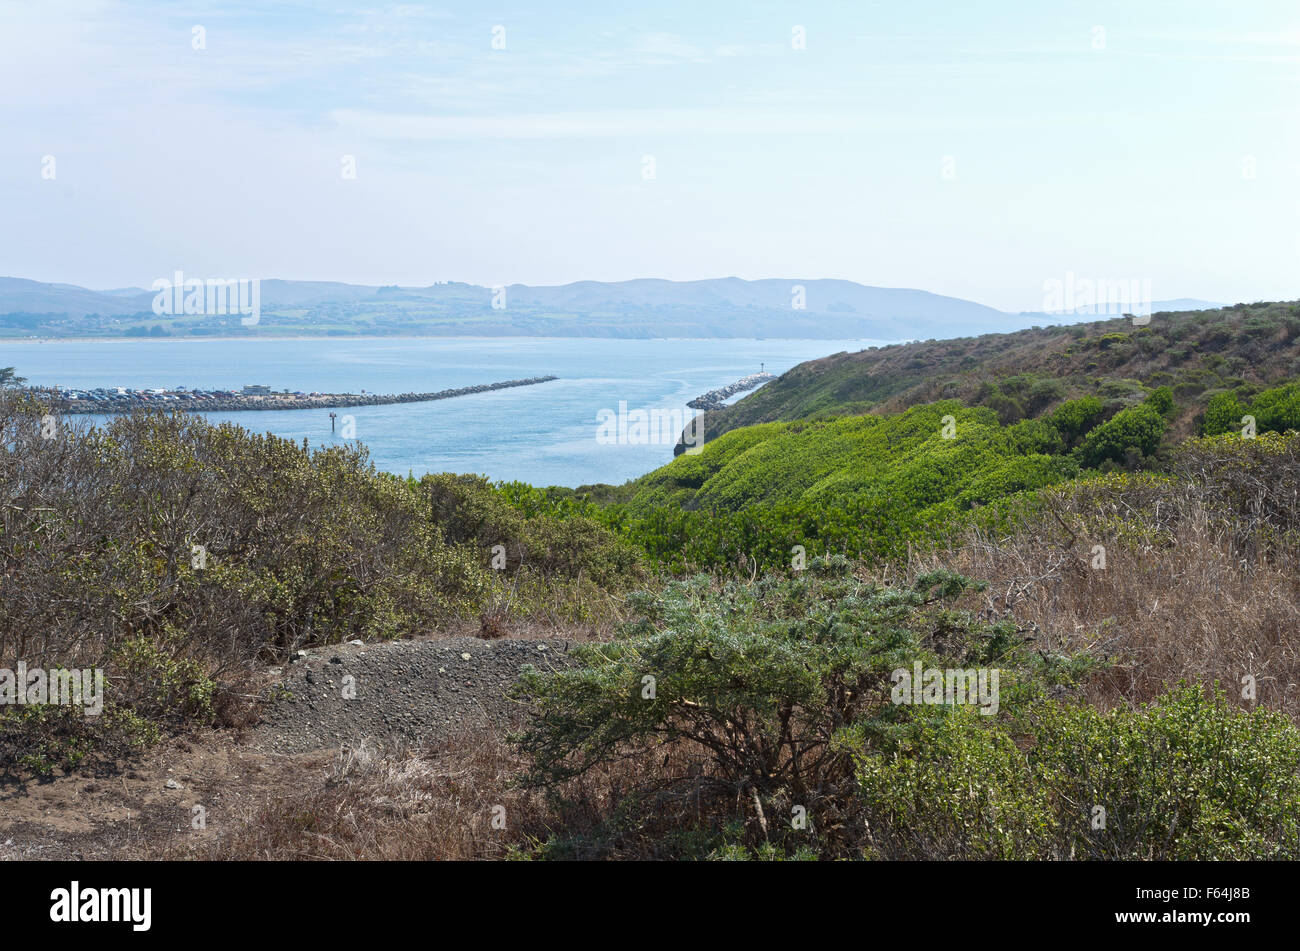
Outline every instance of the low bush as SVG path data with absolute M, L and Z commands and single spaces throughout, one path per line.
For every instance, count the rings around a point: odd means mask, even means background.
M 1082 443 L 1082 457 L 1085 464 L 1093 467 L 1108 463 L 1120 464 L 1130 468 L 1136 467 L 1156 452 L 1168 427 L 1168 422 L 1156 404 L 1145 403 L 1119 411 L 1109 420 L 1092 429 Z
M 1300 735 L 1285 716 L 1262 710 L 1244 712 L 1200 687 L 1182 687 L 1137 710 L 1120 709 L 1104 712 L 1086 705 L 1045 702 L 1034 705 L 1012 726 L 989 724 L 959 708 L 899 739 L 890 750 L 861 755 L 857 774 L 870 832 L 870 855 L 885 858 L 1186 860 L 1294 859 L 1300 855 Z
M 1216 394 L 1207 403 L 1201 428 L 1203 435 L 1222 435 L 1245 430 L 1247 415 L 1254 417 L 1256 433 L 1300 430 L 1300 383 L 1293 383 L 1261 391 L 1251 399 L 1244 402 L 1238 390 Z

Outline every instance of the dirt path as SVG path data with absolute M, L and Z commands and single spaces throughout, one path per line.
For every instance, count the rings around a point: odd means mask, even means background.
M 0 786 L 0 859 L 98 859 L 147 857 L 179 842 L 183 849 L 198 848 L 228 820 L 264 802 L 320 782 L 340 748 L 371 740 L 380 744 L 434 739 L 483 724 L 510 724 L 524 712 L 506 693 L 526 664 L 545 669 L 567 664 L 566 641 L 453 638 L 363 645 L 351 644 L 312 650 L 277 672 L 260 724 L 242 732 L 208 731 L 172 737 L 132 761 L 110 769 L 43 779 L 26 776 Z M 195 805 L 201 808 L 202 823 L 197 829 Z

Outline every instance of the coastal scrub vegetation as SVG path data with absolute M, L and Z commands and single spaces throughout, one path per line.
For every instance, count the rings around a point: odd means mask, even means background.
M 546 488 L 447 474 L 402 478 L 375 471 L 359 445 L 318 450 L 181 415 L 133 414 L 96 431 L 66 426 L 17 390 L 0 394 L 0 556 L 0 665 L 105 666 L 115 689 L 99 727 L 30 705 L 0 713 L 0 758 L 40 770 L 129 751 L 177 723 L 230 723 L 250 714 L 234 684 L 310 645 L 467 631 L 581 630 L 566 666 L 525 672 L 513 689 L 520 722 L 384 754 L 368 748 L 341 753 L 328 784 L 268 803 L 210 844 L 207 857 L 870 859 L 1300 859 L 1300 450 L 1296 304 L 1261 304 L 1135 326 L 1117 322 L 895 348 L 807 363 L 720 414 L 750 420 L 626 486 Z M 900 691 L 900 670 L 998 674 L 994 692 L 966 704 Z M 484 803 L 501 804 L 511 818 L 506 830 L 491 829 Z
M 805 556 L 839 554 L 876 561 L 898 558 L 914 547 L 928 547 L 969 521 L 981 509 L 1022 493 L 1100 472 L 1142 469 L 1159 465 L 1162 442 L 1177 406 L 1167 386 L 1143 394 L 1143 400 L 1108 414 L 1104 403 L 1094 396 L 1063 401 L 1040 417 L 1005 425 L 989 407 L 967 407 L 954 399 L 916 406 L 895 415 L 859 415 L 828 419 L 764 424 L 733 431 L 608 495 L 600 516 L 637 542 L 652 561 L 675 570 L 692 569 L 748 571 L 790 567 L 801 548 Z
M 132 726 L 121 737 L 131 741 L 142 722 L 237 719 L 243 715 L 238 683 L 257 667 L 285 661 L 298 649 L 356 638 L 371 640 L 416 636 L 455 623 L 497 626 L 517 618 L 555 626 L 618 611 L 610 596 L 640 578 L 639 560 L 632 548 L 590 519 L 521 515 L 481 480 L 431 477 L 416 482 L 377 471 L 359 444 L 318 449 L 184 414 L 141 413 L 116 417 L 101 429 L 58 420 L 32 398 L 12 391 L 0 399 L 0 483 L 6 492 L 0 519 L 0 666 L 103 668 L 113 688 L 105 723 Z M 0 712 L 0 754 L 43 766 L 59 760 L 59 723 L 70 731 L 62 752 L 76 760 L 87 746 L 80 717 L 18 706 Z M 493 545 L 508 553 L 505 566 L 492 567 Z
M 399 760 L 354 756 L 330 786 L 268 807 L 212 847 L 212 858 L 288 857 L 329 844 L 332 855 L 394 858 L 1015 859 L 1300 858 L 1300 696 L 1291 686 L 1300 680 L 1300 536 L 1297 510 L 1300 434 L 1192 438 L 1164 459 L 1162 471 L 1094 474 L 1022 493 L 985 508 L 942 543 L 878 564 L 832 556 L 751 577 L 688 574 L 630 598 L 631 614 L 612 640 L 578 647 L 570 670 L 527 672 L 516 689 L 534 712 L 512 738 L 496 731 L 405 752 Z M 999 706 L 894 703 L 895 670 L 998 668 Z M 535 507 L 583 507 L 564 492 L 524 492 Z M 491 830 L 480 806 L 500 802 L 511 817 L 508 835 Z M 303 829 L 304 811 L 320 821 Z

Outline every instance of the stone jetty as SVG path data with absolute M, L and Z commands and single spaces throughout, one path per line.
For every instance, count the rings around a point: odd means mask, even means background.
M 70 414 L 101 414 L 126 413 L 141 409 L 160 409 L 196 412 L 264 411 L 345 408 L 433 401 L 510 388 L 535 385 L 556 380 L 557 376 L 543 376 L 422 393 L 376 394 L 273 393 L 264 387 L 247 387 L 245 392 L 188 390 L 38 391 L 41 398 L 50 401 L 62 412 Z
M 769 380 L 774 378 L 773 374 L 762 372 L 745 377 L 727 386 L 712 390 L 686 403 L 688 407 L 701 410 L 715 409 L 722 404 L 725 399 L 737 393 L 752 389 Z

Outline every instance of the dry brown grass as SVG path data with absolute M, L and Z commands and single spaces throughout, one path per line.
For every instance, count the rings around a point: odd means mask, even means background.
M 1240 698 L 1242 678 L 1251 674 L 1257 681 L 1257 704 L 1283 711 L 1300 724 L 1300 578 L 1293 559 L 1282 552 L 1246 555 L 1232 528 L 1199 506 L 1182 509 L 1174 525 L 1162 527 L 1154 538 L 1126 532 L 1120 523 L 1090 528 L 1061 496 L 1062 511 L 1024 522 L 1013 531 L 996 537 L 975 529 L 947 549 L 911 559 L 905 570 L 911 575 L 940 565 L 989 582 L 981 607 L 990 614 L 1012 617 L 1031 631 L 1040 650 L 1059 653 L 1084 653 L 1107 663 L 1088 685 L 1088 698 L 1102 707 L 1147 702 L 1178 681 L 1221 684 L 1230 697 Z M 1105 568 L 1094 568 L 1094 545 L 1105 547 Z
M 327 773 L 299 781 L 285 793 L 251 808 L 201 852 L 179 852 L 169 857 L 209 860 L 391 860 L 410 861 L 503 859 L 514 853 L 527 854 L 555 835 L 562 835 L 567 844 L 559 858 L 657 858 L 664 849 L 664 833 L 707 815 L 727 814 L 726 804 L 663 800 L 654 803 L 658 818 L 624 835 L 616 832 L 616 808 L 628 795 L 653 794 L 660 776 L 677 775 L 690 755 L 683 750 L 662 750 L 655 756 L 620 762 L 546 794 L 512 786 L 524 765 L 499 728 L 468 731 L 431 746 L 382 748 L 371 744 L 340 750 Z
M 500 736 L 490 731 L 462 733 L 438 749 L 399 748 L 383 749 L 369 743 L 339 751 L 327 774 L 310 784 L 248 810 L 227 833 L 217 838 L 200 858 L 208 860 L 411 860 L 487 858 L 504 856 L 511 842 L 510 827 L 536 821 L 535 806 L 506 788 L 515 764 Z M 492 829 L 492 809 L 496 805 L 504 805 L 508 831 Z

